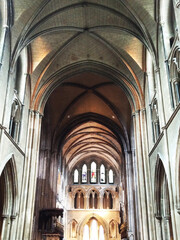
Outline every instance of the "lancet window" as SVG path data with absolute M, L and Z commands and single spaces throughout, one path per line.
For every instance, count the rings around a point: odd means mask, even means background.
M 77 169 L 75 169 L 74 172 L 74 183 L 78 183 L 79 181 L 79 173 Z
M 114 181 L 113 170 L 111 168 L 109 171 L 109 182 L 110 184 L 114 183 Z
M 102 164 L 100 168 L 100 181 L 101 183 L 105 183 L 105 166 Z
M 82 183 L 87 183 L 87 166 L 85 163 L 82 168 Z
M 81 164 L 80 166 L 76 166 L 76 167 L 73 171 L 73 175 L 72 173 L 73 179 L 73 183 L 76 184 L 106 184 L 106 183 L 110 184 L 114 184 L 114 180 L 115 176 L 114 172 L 111 168 L 107 168 L 103 163 L 98 164 L 94 161 L 91 162 L 86 164 L 86 163 Z
M 91 164 L 91 183 L 96 183 L 96 174 L 97 176 L 96 169 L 96 164 L 97 163 L 93 162 Z

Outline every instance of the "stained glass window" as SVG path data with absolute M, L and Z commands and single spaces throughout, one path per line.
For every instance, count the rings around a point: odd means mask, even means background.
M 82 183 L 86 183 L 87 181 L 87 166 L 85 163 L 82 168 Z
M 96 164 L 97 163 L 93 162 L 91 164 L 91 183 L 96 183 Z
M 113 170 L 111 168 L 109 171 L 109 183 L 114 183 Z
M 77 169 L 75 169 L 74 172 L 74 183 L 78 183 L 79 178 L 79 174 Z
M 100 181 L 101 183 L 105 183 L 105 168 L 103 164 L 102 164 L 100 168 Z

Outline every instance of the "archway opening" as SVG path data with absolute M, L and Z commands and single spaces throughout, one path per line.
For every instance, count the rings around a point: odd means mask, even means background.
M 160 223 L 160 224 L 157 230 L 158 230 L 159 238 L 163 240 L 173 240 L 172 222 L 171 217 L 171 208 L 170 199 L 168 182 L 167 177 L 164 166 L 161 160 L 162 159 L 158 159 L 156 171 L 156 183 L 155 181 L 156 189 L 155 187 L 156 191 L 156 217 Z
M 102 225 L 97 219 L 93 217 L 94 218 L 92 218 L 87 222 L 88 223 L 84 225 L 83 230 L 83 238 L 81 239 L 86 240 L 105 240 L 105 234 L 104 229 Z

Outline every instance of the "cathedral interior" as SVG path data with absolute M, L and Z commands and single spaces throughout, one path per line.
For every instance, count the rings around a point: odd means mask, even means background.
M 149 240 L 180 240 L 180 33 L 180 0 L 0 0 L 0 240 Z

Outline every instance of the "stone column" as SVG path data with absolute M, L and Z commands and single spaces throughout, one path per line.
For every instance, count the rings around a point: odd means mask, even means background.
M 143 156 L 142 143 L 142 131 L 140 121 L 140 111 L 136 111 L 136 112 L 133 118 L 134 128 L 135 135 L 136 155 L 136 159 L 137 179 L 137 187 L 138 195 L 137 193 L 138 201 L 138 213 L 139 217 L 138 218 L 140 226 L 140 230 L 139 228 L 140 234 L 140 239 L 137 240 L 145 240 L 143 239 L 149 240 L 150 238 L 148 221 L 147 204 L 148 204 L 146 196 L 147 196 L 146 191 L 146 186 L 145 188 L 146 180 L 144 174 Z
M 88 196 L 84 196 L 84 209 L 88 209 L 89 207 L 89 203 L 88 200 L 89 202 L 89 197 Z
M 16 221 L 16 216 L 14 215 L 12 215 L 10 219 L 11 219 L 10 235 L 10 239 L 12 240 L 16 240 L 15 237 L 15 231 L 16 223 L 15 225 Z
M 113 209 L 116 209 L 116 196 L 114 195 L 112 196 L 113 204 L 112 202 L 113 205 Z
M 78 192 L 77 201 L 77 208 L 80 209 L 80 202 L 81 198 L 80 200 L 81 196 L 81 192 Z
M 2 226 L 1 237 L 2 239 L 6 239 L 8 227 L 8 222 L 9 224 L 8 220 L 9 216 L 7 215 L 2 215 Z
M 107 199 L 106 197 L 107 204 L 106 202 L 107 209 L 109 209 L 110 203 L 109 192 L 106 192 Z
M 165 233 L 166 237 L 165 239 L 170 240 L 171 238 L 170 225 L 171 217 L 168 215 L 164 217 L 165 232 L 166 234 Z
M 135 223 L 134 214 L 135 206 L 133 194 L 134 189 L 133 184 L 133 176 L 132 159 L 132 154 L 133 153 L 125 151 L 126 168 L 126 172 L 127 188 L 127 195 L 128 217 L 128 226 L 129 230 L 131 233 L 135 233 Z
M 21 197 L 20 216 L 21 216 L 18 220 L 18 225 L 23 227 L 18 229 L 16 239 L 22 240 L 20 239 L 31 239 L 32 226 L 33 222 L 34 209 L 35 197 L 36 189 L 37 173 L 39 158 L 39 148 L 40 140 L 41 122 L 42 116 L 39 112 L 30 110 L 29 113 L 29 119 L 28 132 L 26 148 L 25 164 L 24 168 L 23 185 L 23 189 L 22 191 L 23 193 Z
M 0 36 L 0 69 L 1 71 L 2 61 L 3 63 L 4 48 L 6 37 L 7 30 L 9 29 L 8 25 L 4 24 L 4 26 L 2 28 L 2 32 Z M 6 2 L 5 0 L 4 2 Z M 7 12 L 7 9 L 6 10 Z
M 156 222 L 157 232 L 156 230 L 157 233 L 156 238 L 159 239 L 163 239 L 162 232 L 162 217 L 158 215 L 155 216 L 156 220 Z
M 140 118 L 142 133 L 141 137 L 142 139 L 142 149 L 143 159 L 142 157 L 143 163 L 144 177 L 145 181 L 146 197 L 147 214 L 148 220 L 149 235 L 150 239 L 154 239 L 155 237 L 155 223 L 154 219 L 153 202 L 154 202 L 152 190 L 151 179 L 151 173 L 150 168 L 149 157 L 148 152 L 149 154 L 148 143 L 148 139 L 146 115 L 146 109 L 142 109 L 140 112 Z
M 73 195 L 72 198 L 72 209 L 75 209 L 75 195 Z
M 103 196 L 101 195 L 99 195 L 99 208 L 102 209 L 103 209 Z

